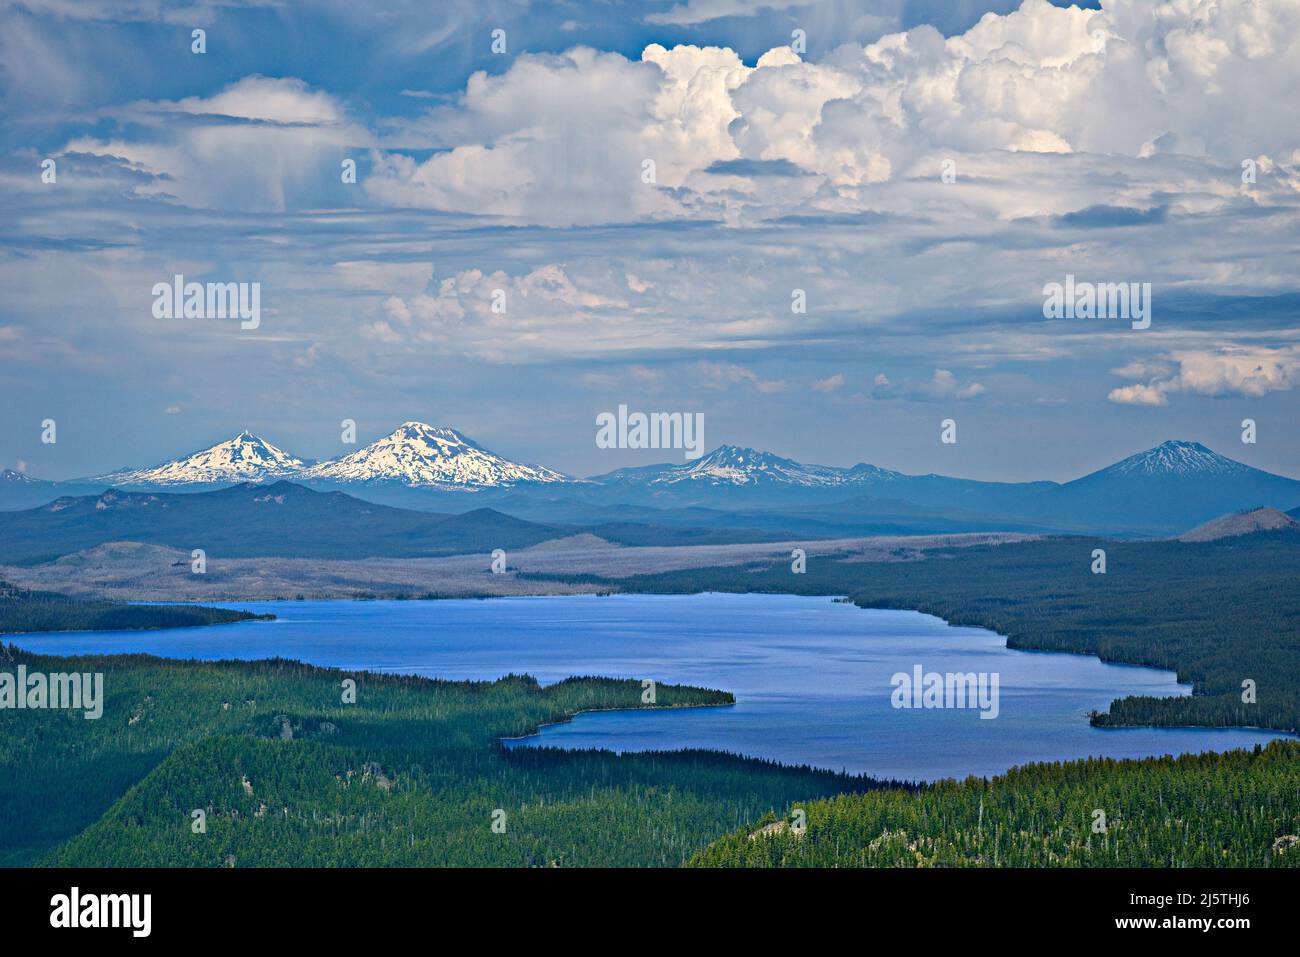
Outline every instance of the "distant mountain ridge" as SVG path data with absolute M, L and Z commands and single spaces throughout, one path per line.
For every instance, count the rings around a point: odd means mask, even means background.
M 692 482 L 718 486 L 753 487 L 779 485 L 810 488 L 840 487 L 865 481 L 904 477 L 901 473 L 862 463 L 846 468 L 803 463 L 765 451 L 725 444 L 697 459 L 683 464 L 657 465 L 619 470 L 591 477 L 588 481 L 603 485 L 624 483 L 663 487 Z
M 641 472 L 643 480 L 671 483 L 688 479 L 703 479 L 738 484 L 747 484 L 766 478 L 797 484 L 845 484 L 853 481 L 949 478 L 935 474 L 911 475 L 861 462 L 848 468 L 805 464 L 764 451 L 724 444 L 696 461 L 689 463 L 642 467 L 591 477 L 595 481 L 632 472 Z M 1243 474 L 1258 470 L 1217 453 L 1198 442 L 1168 440 L 1155 447 L 1134 454 L 1083 478 L 1101 474 L 1158 476 L 1165 475 Z M 1026 484 L 1053 485 L 1063 484 L 1044 480 Z M 984 482 L 995 485 L 1027 483 Z
M 1079 532 L 1103 531 L 1139 535 L 1177 534 L 1194 525 L 1225 513 L 1267 504 L 1285 509 L 1300 505 L 1300 481 L 1264 472 L 1222 455 L 1197 442 L 1170 440 L 1065 484 L 1049 481 L 1018 483 L 976 481 L 940 475 L 911 475 L 863 463 L 847 468 L 808 465 L 751 449 L 723 446 L 696 462 L 616 471 L 588 480 L 604 490 L 586 498 L 604 504 L 632 493 L 628 500 L 668 508 L 771 508 L 819 504 L 825 507 L 866 496 L 888 506 L 896 519 L 903 514 L 898 504 L 909 503 L 919 511 L 941 509 L 967 527 L 983 515 L 989 528 L 1008 530 L 1029 526 Z
M 0 510 L 31 508 L 45 504 L 62 495 L 91 494 L 102 490 L 103 485 L 85 480 L 78 480 L 70 482 L 53 482 L 32 477 L 24 473 L 10 469 L 2 469 L 0 473 Z
M 364 501 L 338 491 L 320 492 L 282 480 L 269 484 L 247 483 L 217 490 L 184 494 L 172 492 L 133 492 L 111 489 L 98 495 L 64 497 L 32 510 L 0 512 L 0 564 L 40 561 L 111 542 L 133 541 L 184 549 L 203 548 L 210 558 L 264 556 L 316 558 L 419 557 L 525 547 L 566 534 L 566 530 L 483 509 L 457 514 L 408 511 Z
M 629 518 L 657 525 L 694 524 L 695 510 L 706 509 L 709 529 L 815 529 L 822 535 L 861 534 L 878 528 L 899 534 L 960 530 L 1098 533 L 1144 537 L 1176 535 L 1224 514 L 1264 506 L 1286 510 L 1300 506 L 1300 481 L 1253 468 L 1192 441 L 1169 440 L 1072 481 L 990 482 L 934 474 L 911 475 L 862 462 L 847 468 L 803 463 L 762 450 L 725 444 L 692 461 L 625 468 L 579 480 L 544 466 L 524 464 L 493 453 L 459 431 L 408 420 L 391 433 L 355 451 L 315 465 L 247 432 L 198 452 L 148 469 L 127 469 L 78 483 L 44 483 L 16 473 L 0 483 L 0 509 L 47 503 L 59 494 L 103 490 L 108 484 L 140 491 L 197 491 L 237 483 L 291 480 L 318 490 L 340 489 L 375 503 L 422 511 L 456 513 L 484 505 L 546 523 L 558 519 L 586 526 Z
M 323 559 L 416 558 L 482 553 L 485 561 L 494 549 L 517 550 L 583 532 L 623 545 L 721 544 L 772 540 L 763 534 L 743 529 L 684 526 L 661 527 L 645 522 L 601 522 L 580 527 L 566 523 L 531 521 L 484 506 L 456 514 L 397 508 L 358 498 L 340 490 L 320 491 L 285 480 L 267 484 L 249 483 L 200 492 L 107 490 L 93 495 L 64 496 L 37 508 L 0 512 L 0 565 L 41 563 L 113 543 L 136 543 L 184 550 L 203 549 L 208 559 L 262 557 Z
M 693 463 L 675 467 L 656 478 L 656 482 L 667 484 L 686 481 L 707 481 L 740 485 L 764 483 L 781 483 L 798 486 L 836 486 L 848 484 L 856 480 L 847 470 L 833 467 L 806 464 L 765 452 L 725 444 Z

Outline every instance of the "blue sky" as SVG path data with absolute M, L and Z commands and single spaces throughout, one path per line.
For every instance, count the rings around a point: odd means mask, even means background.
M 353 418 L 364 442 L 412 418 L 457 428 L 507 456 L 583 475 L 662 459 L 664 454 L 597 449 L 595 414 L 618 408 L 705 413 L 705 445 L 750 444 L 806 461 L 1013 480 L 1073 477 L 1171 437 L 1193 439 L 1255 466 L 1300 476 L 1300 297 L 1295 278 L 1300 166 L 1300 0 L 1231 4 L 1108 0 L 1094 10 L 1028 3 L 694 0 L 683 3 L 392 3 L 376 14 L 348 4 L 88 2 L 0 3 L 0 465 L 59 479 L 159 461 L 250 429 L 303 458 L 338 455 L 340 420 Z M 154 319 L 151 288 L 179 273 L 198 282 L 260 282 L 263 316 L 256 331 L 228 321 Z M 1118 320 L 1045 320 L 1042 287 L 1070 274 L 1088 281 L 1151 283 L 1154 320 L 1144 331 Z M 943 418 L 959 423 L 956 446 L 938 442 Z M 1240 422 L 1257 420 L 1259 443 L 1242 445 Z M 41 444 L 41 420 L 58 421 L 59 442 Z M 207 52 L 191 53 L 192 29 L 206 29 Z M 42 160 L 53 158 L 58 179 L 42 183 Z M 346 159 L 357 163 L 355 184 L 339 176 Z M 492 52 L 493 30 L 504 30 L 505 53 Z

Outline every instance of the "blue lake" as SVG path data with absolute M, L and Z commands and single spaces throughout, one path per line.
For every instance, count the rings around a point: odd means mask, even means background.
M 916 612 L 861 609 L 823 597 L 707 594 L 691 596 L 578 596 L 431 601 L 328 601 L 227 603 L 225 607 L 275 613 L 279 620 L 156 632 L 92 632 L 11 636 L 7 639 L 38 653 L 139 653 L 208 660 L 283 657 L 349 670 L 408 673 L 453 679 L 492 679 L 511 672 L 532 674 L 545 684 L 573 675 L 604 675 L 700 685 L 734 692 L 738 704 L 721 708 L 585 714 L 509 744 L 624 750 L 708 748 L 799 764 L 912 780 L 997 774 L 1016 764 L 1098 756 L 1133 757 L 1249 747 L 1280 735 L 1248 729 L 1094 729 L 1086 715 L 1126 695 L 1183 695 L 1191 692 L 1171 672 L 1103 663 L 1089 656 L 1007 650 L 1004 638 L 986 630 L 955 627 Z M 928 673 L 996 673 L 999 677 L 999 715 L 990 721 L 973 709 L 896 709 L 891 702 L 891 676 L 919 665 Z

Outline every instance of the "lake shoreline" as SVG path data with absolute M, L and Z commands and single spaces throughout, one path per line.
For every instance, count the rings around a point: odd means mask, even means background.
M 522 741 L 540 737 L 542 729 L 571 723 L 575 719 L 584 715 L 613 712 L 625 713 L 646 712 L 660 712 L 674 710 L 684 710 L 727 709 L 735 707 L 736 701 L 728 703 L 677 704 L 647 707 L 618 707 L 581 709 L 562 719 L 540 723 L 535 730 L 521 735 L 505 736 L 498 738 L 499 742 Z M 712 689 L 722 691 L 726 689 Z
M 163 631 L 29 635 L 15 643 L 37 653 L 143 653 L 194 660 L 283 658 L 348 672 L 403 673 L 441 679 L 487 681 L 525 672 L 543 686 L 581 675 L 648 678 L 664 683 L 725 689 L 736 701 L 704 715 L 696 708 L 640 708 L 579 715 L 536 730 L 507 747 L 600 748 L 619 751 L 710 750 L 891 780 L 929 780 L 993 775 L 1026 763 L 1060 762 L 1089 756 L 1134 757 L 1247 747 L 1284 735 L 1279 731 L 1218 726 L 1097 728 L 1087 715 L 1120 696 L 1189 697 L 1174 671 L 1103 660 L 1097 655 L 1064 650 L 1011 648 L 1006 637 L 986 628 L 952 624 L 927 611 L 865 608 L 840 597 L 715 591 L 689 594 L 644 592 L 605 595 L 514 596 L 512 600 L 222 602 L 236 611 L 274 612 L 277 620 L 166 635 Z M 973 711 L 893 711 L 887 682 L 892 673 L 909 672 L 915 663 L 942 672 L 1001 671 L 1004 703 L 1000 719 L 969 724 Z M 1126 730 L 1126 735 L 1096 735 L 1097 730 Z
M 1012 646 L 1009 637 L 983 625 L 965 623 L 958 625 L 931 612 L 915 608 L 883 608 L 860 605 L 844 594 L 804 595 L 758 591 L 743 592 L 720 590 L 704 590 L 696 592 L 660 591 L 625 591 L 615 589 L 598 592 L 461 596 L 434 596 L 411 598 L 348 597 L 335 599 L 265 599 L 217 601 L 131 602 L 140 605 L 208 606 L 247 612 L 246 606 L 279 603 L 295 606 L 319 602 L 366 605 L 388 603 L 399 605 L 454 602 L 485 602 L 493 598 L 499 603 L 517 601 L 637 598 L 642 597 L 707 597 L 711 596 L 752 597 L 825 598 L 836 604 L 851 606 L 860 611 L 888 611 L 907 612 L 931 618 L 950 628 L 976 628 L 991 632 L 1003 640 L 1007 650 L 1032 655 L 1067 655 L 1094 660 L 1111 667 L 1161 671 L 1172 675 L 1180 687 L 1193 688 L 1190 682 L 1177 682 L 1177 670 L 1154 665 L 1111 659 L 1096 653 L 1024 645 Z M 1300 732 L 1287 728 L 1276 728 L 1265 725 L 1190 724 L 1166 725 L 1147 723 L 1095 723 L 1089 718 L 1090 726 L 1098 730 L 1121 730 L 1138 729 L 1181 731 L 1230 731 L 1259 732 L 1300 739 Z M 215 625 L 190 625 L 165 628 L 131 629 L 118 631 L 104 630 L 103 634 L 157 633 L 277 621 L 279 616 L 249 612 L 252 618 Z M 73 631 L 19 632 L 0 634 L 0 642 L 22 637 L 50 634 L 77 634 Z

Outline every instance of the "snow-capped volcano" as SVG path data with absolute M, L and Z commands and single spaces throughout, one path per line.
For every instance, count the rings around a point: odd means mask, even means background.
M 234 482 L 260 482 L 268 479 L 293 477 L 307 464 L 249 431 L 243 431 L 234 438 L 152 468 L 122 470 L 98 477 L 94 480 L 121 486 L 147 485 L 171 486 L 220 484 Z
M 652 488 L 690 483 L 702 483 L 714 487 L 768 487 L 781 486 L 815 488 L 857 485 L 900 478 L 903 474 L 867 464 L 858 464 L 849 469 L 803 463 L 765 451 L 731 445 L 722 445 L 698 459 L 681 465 L 658 465 L 625 468 L 594 477 L 590 481 L 604 485 L 622 484 Z
M 1164 531 L 1181 522 L 1189 528 L 1228 513 L 1268 505 L 1284 510 L 1300 504 L 1300 481 L 1257 469 L 1217 453 L 1199 443 L 1171 440 L 1063 485 L 1043 503 L 1056 514 L 1071 516 L 1080 521 L 1106 516 L 1112 527 L 1145 531 Z
M 392 433 L 349 455 L 320 464 L 301 473 L 302 479 L 343 483 L 360 482 L 391 482 L 413 487 L 462 488 L 507 487 L 521 483 L 569 481 L 565 475 L 546 468 L 514 462 L 485 449 L 455 429 L 435 427 L 412 421 L 405 423 Z
M 1177 440 L 1168 440 L 1155 447 L 1128 457 L 1103 470 L 1101 474 L 1141 476 L 1210 476 L 1239 474 L 1253 471 L 1251 467 L 1218 454 L 1200 443 Z
M 804 486 L 823 486 L 844 484 L 845 478 L 844 470 L 818 465 L 807 465 L 763 451 L 729 445 L 723 445 L 693 462 L 668 469 L 653 480 L 653 484 L 672 484 L 685 481 L 701 481 L 722 485 L 750 485 L 762 483 L 779 483 Z

